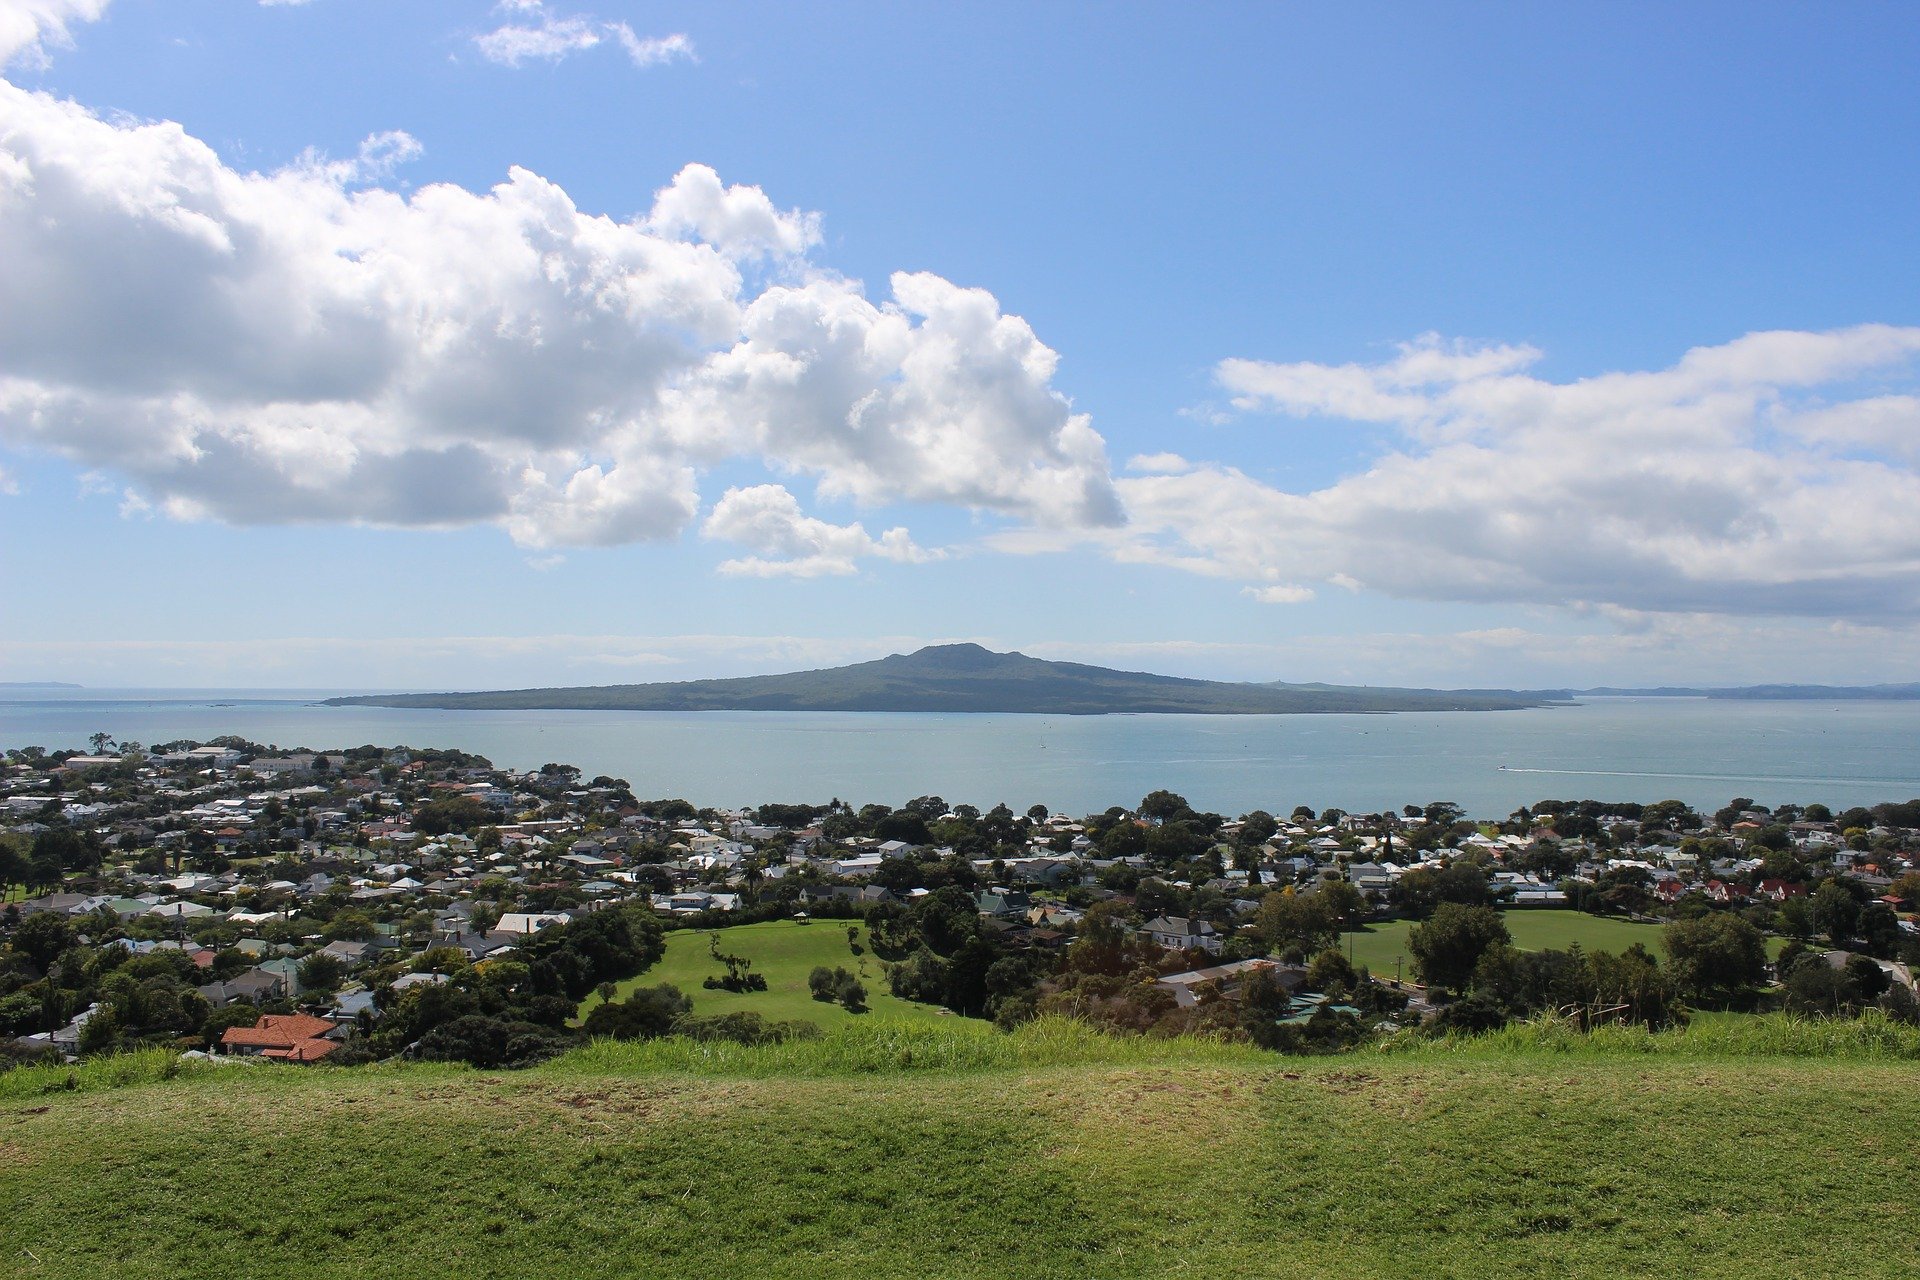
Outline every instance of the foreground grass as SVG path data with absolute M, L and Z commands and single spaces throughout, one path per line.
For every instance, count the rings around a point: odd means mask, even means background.
M 305 1276 L 1294 1276 L 1911 1275 L 1913 1238 L 1901 1201 L 1920 1169 L 1910 1138 L 1920 1120 L 1914 1067 L 1863 1041 L 1846 1062 L 1627 1048 L 1595 1039 L 1556 1048 L 1544 1037 L 1295 1061 L 1198 1041 L 1114 1041 L 1053 1023 L 1014 1036 L 958 1037 L 941 1028 L 871 1024 L 772 1055 L 692 1058 L 669 1046 L 593 1046 L 529 1073 L 487 1073 L 429 1065 L 364 1069 L 200 1068 L 163 1079 L 155 1062 L 65 1092 L 0 1099 L 0 1203 L 11 1205 L 0 1271 L 43 1276 L 253 1275 L 287 1268 Z
M 981 1024 L 953 1017 L 931 1006 L 896 999 L 888 991 L 882 962 L 865 945 L 865 926 L 859 927 L 864 956 L 854 956 L 847 941 L 848 921 L 822 920 L 807 924 L 779 921 L 727 927 L 718 931 L 722 951 L 752 959 L 754 972 L 768 978 L 768 991 L 741 994 L 702 988 L 704 979 L 724 974 L 724 967 L 710 957 L 710 931 L 678 930 L 667 934 L 665 958 L 641 975 L 618 986 L 617 1001 L 639 986 L 673 984 L 694 1001 L 694 1013 L 701 1016 L 750 1011 L 772 1020 L 803 1020 L 830 1030 L 868 1019 L 954 1025 L 977 1030 Z M 852 1015 L 837 1005 L 813 1000 L 806 984 L 813 967 L 846 968 L 861 977 L 869 992 L 869 1012 Z M 582 1015 L 600 1002 L 595 994 L 582 1003 Z

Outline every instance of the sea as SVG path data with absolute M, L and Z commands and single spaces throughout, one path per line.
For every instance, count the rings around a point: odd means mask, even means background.
M 1499 817 L 1543 799 L 1678 800 L 1709 809 L 1742 795 L 1763 804 L 1824 802 L 1833 808 L 1920 797 L 1920 702 L 1742 702 L 1696 698 L 1597 698 L 1519 711 L 1257 716 L 768 712 L 452 711 L 325 706 L 322 699 L 354 690 L 61 690 L 0 690 L 0 747 L 86 748 L 93 733 L 145 744 L 233 735 L 282 749 L 330 749 L 369 744 L 461 749 L 515 770 L 557 761 L 628 781 L 641 798 L 682 797 L 702 806 L 744 806 L 771 801 L 899 804 L 929 794 L 986 808 L 998 802 L 1078 814 L 1134 804 L 1155 788 L 1177 791 L 1196 807 L 1233 815 L 1260 807 L 1284 815 L 1297 805 L 1362 811 L 1447 800 L 1480 817 Z

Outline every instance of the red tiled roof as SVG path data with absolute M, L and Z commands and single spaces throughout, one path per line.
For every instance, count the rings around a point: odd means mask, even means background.
M 336 1026 L 331 1020 L 304 1014 L 263 1015 L 253 1027 L 231 1027 L 222 1036 L 222 1045 L 250 1047 L 287 1049 L 331 1032 Z

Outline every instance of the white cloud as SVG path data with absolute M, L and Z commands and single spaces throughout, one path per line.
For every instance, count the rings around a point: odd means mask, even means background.
M 1193 464 L 1178 454 L 1170 452 L 1136 455 L 1127 461 L 1127 469 L 1136 473 L 1155 474 L 1180 474 L 1192 469 Z
M 1282 584 L 1268 587 L 1244 587 L 1241 593 L 1262 603 L 1288 605 L 1310 602 L 1315 596 L 1313 589 L 1297 585 Z
M 645 68 L 679 60 L 696 60 L 692 41 L 684 34 L 645 38 L 637 36 L 625 21 L 604 22 L 589 15 L 556 16 L 539 0 L 506 0 L 496 8 L 519 18 L 474 37 L 474 44 L 484 58 L 499 65 L 516 68 L 529 61 L 556 62 L 611 40 L 622 48 L 636 67 Z
M 17 63 L 29 67 L 44 67 L 49 62 L 49 48 L 72 48 L 71 26 L 99 20 L 107 7 L 108 0 L 0 0 L 0 69 Z
M 695 458 L 756 453 L 818 478 L 821 494 L 868 504 L 916 502 L 956 505 L 1005 514 L 1046 526 L 1112 525 L 1122 518 L 1110 478 L 1103 440 L 1050 384 L 1057 359 L 1022 319 L 1002 314 L 993 295 L 927 274 L 895 273 L 892 303 L 873 304 L 856 283 L 818 274 L 800 283 L 770 287 L 743 309 L 740 341 L 664 392 L 657 424 L 665 439 Z
M 853 574 L 861 558 L 878 558 L 904 563 L 918 563 L 942 557 L 942 553 L 919 548 L 904 527 L 891 528 L 875 538 L 860 524 L 836 525 L 805 515 L 795 497 L 780 485 L 759 485 L 746 488 L 731 488 L 724 494 L 702 526 L 703 537 L 734 542 L 761 554 L 723 562 L 718 569 L 726 575 L 762 577 L 779 576 L 808 577 Z
M 796 210 L 780 212 L 758 187 L 725 186 L 712 167 L 689 163 L 656 197 L 646 226 L 665 237 L 701 240 L 737 260 L 767 255 L 798 255 L 821 241 L 819 215 Z
M 1051 385 L 1055 355 L 989 295 L 924 274 L 893 277 L 893 299 L 879 301 L 805 259 L 819 235 L 816 215 L 779 211 L 758 188 L 725 186 L 703 165 L 682 170 L 646 215 L 624 223 L 580 211 L 561 188 L 521 168 L 486 193 L 439 184 L 404 193 L 377 184 L 419 149 L 405 133 L 378 134 L 351 163 L 311 157 L 273 174 L 238 172 L 176 124 L 103 120 L 77 105 L 0 84 L 0 442 L 52 451 L 128 480 L 165 515 L 246 523 L 345 522 L 422 526 L 496 523 L 533 549 L 675 537 L 696 517 L 698 469 L 738 458 L 813 477 L 825 497 L 951 503 L 1052 527 L 1118 519 L 1102 439 Z M 754 293 L 742 272 L 747 261 L 774 284 Z
M 1314 492 L 1288 493 L 1222 465 L 1119 481 L 1133 527 L 1112 541 L 1120 556 L 1260 582 L 1318 580 L 1416 598 L 1693 612 L 1874 618 L 1920 616 L 1920 477 L 1895 454 L 1910 454 L 1916 420 L 1910 395 L 1848 396 L 1861 379 L 1912 383 L 1920 329 L 1867 325 L 1825 333 L 1761 333 L 1689 352 L 1673 368 L 1554 383 L 1522 372 L 1539 354 L 1527 347 L 1475 348 L 1423 338 L 1379 366 L 1223 362 L 1218 375 L 1241 409 L 1298 417 L 1328 415 L 1387 425 L 1400 441 L 1365 470 Z
M 616 38 L 635 66 L 644 68 L 679 60 L 696 61 L 697 57 L 692 41 L 685 34 L 677 33 L 661 37 L 638 37 L 625 22 L 608 23 L 608 30 Z
M 0 466 L 0 496 L 17 496 L 21 491 L 18 481 L 4 468 Z

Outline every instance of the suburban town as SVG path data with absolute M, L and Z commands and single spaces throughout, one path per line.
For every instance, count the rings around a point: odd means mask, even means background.
M 1382 1035 L 1472 1033 L 1532 1015 L 1666 1027 L 1702 1010 L 1918 1020 L 1913 967 L 1920 962 L 1920 801 L 1833 812 L 1818 803 L 1769 811 L 1741 798 L 1708 815 L 1677 803 L 1546 802 L 1495 818 L 1436 801 L 1388 813 L 1199 814 L 1169 791 L 1090 816 L 977 808 L 924 796 L 900 806 L 776 803 L 730 812 L 638 797 L 626 782 L 557 764 L 517 773 L 458 752 L 379 747 L 293 752 L 232 739 L 141 746 L 97 735 L 88 753 L 9 749 L 1 791 L 0 1029 L 9 1066 L 163 1045 L 205 1059 L 345 1064 L 401 1055 L 527 1066 L 588 1038 L 679 1035 L 761 1041 L 819 1033 L 806 1019 L 770 1019 L 736 1002 L 715 1016 L 700 1006 L 768 988 L 748 942 L 801 929 L 844 961 L 812 967 L 806 979 L 819 1006 L 866 1014 L 876 1001 L 1012 1028 L 1041 1015 L 1073 1017 L 1113 1033 L 1209 1034 L 1294 1053 L 1337 1051 Z M 699 989 L 636 985 L 682 933 L 713 971 Z

